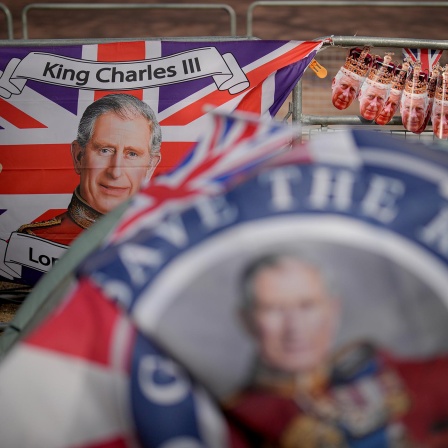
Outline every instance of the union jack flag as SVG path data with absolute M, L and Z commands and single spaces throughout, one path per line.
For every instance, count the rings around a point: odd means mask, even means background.
M 421 49 L 419 48 L 403 48 L 402 51 L 403 58 L 407 58 L 412 63 L 420 60 L 422 67 L 422 71 L 426 72 L 429 76 L 433 67 L 440 59 L 444 50 Z
M 163 133 L 162 160 L 155 175 L 167 172 L 181 160 L 196 141 L 206 121 L 205 105 L 220 112 L 249 111 L 259 115 L 274 116 L 277 112 L 321 46 L 322 42 L 276 41 L 254 41 L 184 42 L 160 41 L 146 41 L 53 47 L 36 46 L 28 47 L 2 47 L 0 54 L 0 92 L 11 76 L 10 88 L 22 91 L 9 97 L 0 97 L 0 160 L 2 167 L 0 189 L 1 208 L 3 212 L 0 216 L 0 238 L 5 239 L 22 224 L 47 219 L 66 209 L 72 193 L 78 182 L 70 155 L 70 144 L 76 137 L 77 125 L 82 114 L 89 104 L 110 92 L 105 90 L 89 89 L 40 82 L 31 76 L 28 80 L 13 78 L 17 71 L 9 73 L 8 64 L 13 60 L 23 60 L 32 53 L 56 55 L 62 58 L 94 62 L 137 62 L 171 57 L 176 54 L 186 54 L 205 49 L 211 49 L 220 55 L 232 55 L 249 85 L 247 89 L 235 94 L 217 88 L 213 76 L 192 78 L 187 82 L 126 90 L 149 104 L 157 114 Z M 183 67 L 192 72 L 198 67 L 193 59 Z M 232 65 L 227 58 L 224 65 Z M 56 68 L 52 74 L 57 77 Z

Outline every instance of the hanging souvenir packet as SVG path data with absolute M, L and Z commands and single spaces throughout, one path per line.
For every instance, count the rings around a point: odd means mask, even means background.
M 440 72 L 437 82 L 434 99 L 431 118 L 432 117 L 433 132 L 436 137 L 440 139 L 448 139 L 448 70 L 448 66 L 445 66 Z
M 403 124 L 406 130 L 417 134 L 422 132 L 429 104 L 428 89 L 428 75 L 421 70 L 421 65 L 420 61 L 416 61 L 409 72 L 406 79 L 403 95 L 400 106 L 401 115 Z
M 332 84 L 332 103 L 337 109 L 342 110 L 347 109 L 352 103 L 357 96 L 372 64 L 373 59 L 369 52 L 370 48 L 368 47 L 361 48 L 352 48 L 349 53 L 343 66 L 339 70 L 333 79 Z
M 375 122 L 380 125 L 384 125 L 390 122 L 392 118 L 396 113 L 400 105 L 402 95 L 404 88 L 408 70 L 410 66 L 409 62 L 405 59 L 402 64 L 396 66 L 396 70 L 391 85 L 389 96 L 387 100 L 384 105 L 375 119 Z

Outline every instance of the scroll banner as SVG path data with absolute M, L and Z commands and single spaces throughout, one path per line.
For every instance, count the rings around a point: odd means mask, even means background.
M 21 267 L 26 266 L 41 272 L 47 272 L 67 250 L 67 246 L 59 244 L 40 238 L 30 235 L 22 234 L 16 232 L 12 233 L 5 251 L 4 265 L 14 272 L 19 276 L 21 275 Z M 3 267 L 0 263 L 0 270 L 3 271 Z
M 81 185 L 88 169 L 80 173 L 75 170 L 76 162 L 71 152 L 73 143 L 77 138 L 80 121 L 88 107 L 109 94 L 127 94 L 136 97 L 152 109 L 162 129 L 161 161 L 153 174 L 153 178 L 170 171 L 184 159 L 207 126 L 210 110 L 226 113 L 243 111 L 270 118 L 275 116 L 321 47 L 323 42 L 234 40 L 213 42 L 133 41 L 89 45 L 47 46 L 43 45 L 0 47 L 0 279 L 28 285 L 35 284 L 89 224 L 78 225 L 68 210 L 76 188 Z M 147 164 L 140 169 L 125 170 L 122 162 L 120 177 L 113 180 L 107 170 L 102 170 L 92 184 L 115 188 L 115 195 L 121 190 L 129 190 L 128 196 L 136 192 L 142 182 L 147 183 Z M 126 146 L 149 146 L 149 141 L 141 141 L 143 131 L 132 128 L 128 135 L 137 139 Z M 95 192 L 92 199 L 86 201 L 89 207 L 107 214 L 113 207 L 102 208 L 94 203 L 102 193 Z M 111 129 L 119 130 L 114 138 L 124 141 L 126 131 L 114 124 Z M 107 141 L 103 154 L 115 147 L 113 141 Z M 110 195 L 115 206 L 122 202 Z
M 165 57 L 122 63 L 102 63 L 62 57 L 53 54 L 34 52 L 30 53 L 22 60 L 15 58 L 11 60 L 0 78 L 0 97 L 9 98 L 13 94 L 21 94 L 27 79 L 68 87 L 95 90 L 128 90 L 148 88 L 188 81 L 211 76 L 219 90 L 227 90 L 233 95 L 241 92 L 249 87 L 249 82 L 234 56 L 230 53 L 221 55 L 216 48 L 206 47 Z

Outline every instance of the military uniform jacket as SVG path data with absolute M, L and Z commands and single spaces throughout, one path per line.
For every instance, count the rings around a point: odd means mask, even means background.
M 448 447 L 448 389 L 446 382 L 448 371 L 448 357 L 419 360 L 403 360 L 386 353 L 358 347 L 363 353 L 355 355 L 350 362 L 332 369 L 325 386 L 316 391 L 298 391 L 286 384 L 254 384 L 229 401 L 225 409 L 229 421 L 232 448 L 256 447 L 261 448 L 443 448 Z
M 37 236 L 64 245 L 70 245 L 74 239 L 76 239 L 83 230 L 88 228 L 98 220 L 102 215 L 87 204 L 81 197 L 79 193 L 79 186 L 73 193 L 71 201 L 66 212 L 60 214 L 49 220 L 45 221 L 35 222 L 21 226 L 18 230 L 18 232 Z

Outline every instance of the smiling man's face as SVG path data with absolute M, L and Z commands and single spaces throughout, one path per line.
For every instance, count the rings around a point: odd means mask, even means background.
M 432 115 L 433 133 L 440 139 L 448 139 L 448 105 L 435 103 L 433 106 Z
M 380 125 L 384 125 L 388 123 L 392 118 L 395 114 L 398 109 L 400 103 L 401 95 L 400 93 L 391 93 L 389 97 L 376 118 L 375 122 Z
M 427 106 L 424 98 L 414 98 L 404 95 L 401 102 L 400 106 L 403 124 L 406 129 L 412 132 L 416 132 L 420 130 L 423 124 L 425 119 Z
M 361 84 L 360 80 L 356 80 L 346 75 L 341 75 L 339 78 L 335 77 L 332 82 L 332 102 L 335 107 L 340 110 L 343 110 L 349 107 L 355 98 L 358 93 Z
M 82 198 L 93 208 L 101 213 L 107 213 L 139 190 L 154 161 L 150 154 L 151 131 L 149 122 L 143 116 L 137 116 L 131 119 L 123 119 L 114 113 L 110 112 L 102 115 L 96 120 L 92 137 L 84 149 L 80 148 L 77 142 L 73 142 L 72 149 L 76 172 L 80 175 L 80 193 Z
M 359 98 L 360 104 L 360 112 L 361 116 L 367 120 L 373 120 L 377 117 L 384 105 L 386 98 L 387 94 L 386 90 L 380 87 L 373 85 L 368 85 L 366 89 L 362 90 Z

